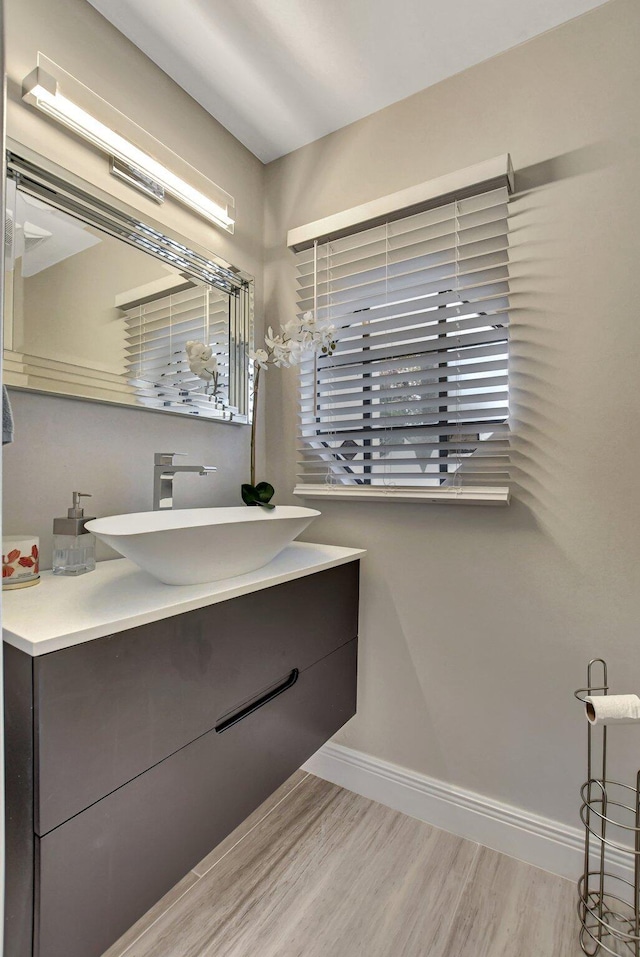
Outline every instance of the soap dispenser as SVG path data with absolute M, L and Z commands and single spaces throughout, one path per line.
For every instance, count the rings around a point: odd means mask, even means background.
M 73 506 L 69 508 L 67 517 L 55 518 L 53 524 L 54 541 L 53 546 L 53 575 L 77 576 L 95 570 L 95 537 L 85 530 L 85 523 L 92 520 L 92 517 L 86 517 L 80 503 L 81 497 L 91 497 L 89 493 L 84 493 L 73 491 Z

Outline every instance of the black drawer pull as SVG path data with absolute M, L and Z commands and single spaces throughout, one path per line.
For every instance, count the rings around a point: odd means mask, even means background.
M 236 724 L 293 686 L 297 680 L 299 675 L 299 671 L 296 667 L 290 673 L 283 682 L 258 697 L 229 716 L 222 719 L 215 726 L 216 733 L 222 733 Z

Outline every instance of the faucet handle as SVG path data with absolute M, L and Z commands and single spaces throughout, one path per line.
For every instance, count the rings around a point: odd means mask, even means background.
M 177 455 L 186 455 L 189 453 L 183 452 L 158 452 L 154 454 L 154 465 L 171 465 L 173 461 L 173 457 Z

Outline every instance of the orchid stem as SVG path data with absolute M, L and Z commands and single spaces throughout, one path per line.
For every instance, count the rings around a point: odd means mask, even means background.
M 261 368 L 257 362 L 254 365 L 254 383 L 252 395 L 253 399 L 251 435 L 250 477 L 251 485 L 255 487 L 255 468 L 256 438 L 257 421 L 258 399 L 259 380 Z

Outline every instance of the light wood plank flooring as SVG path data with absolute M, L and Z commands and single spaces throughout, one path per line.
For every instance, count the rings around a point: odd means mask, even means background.
M 304 957 L 579 957 L 582 953 L 577 942 L 576 891 L 572 883 L 436 829 L 310 775 L 298 772 L 106 953 L 105 957 Z

